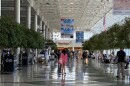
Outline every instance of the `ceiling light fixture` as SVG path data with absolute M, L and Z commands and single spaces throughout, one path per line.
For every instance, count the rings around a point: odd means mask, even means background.
M 73 11 L 71 9 L 67 11 Z
M 72 5 L 75 3 L 70 3 Z

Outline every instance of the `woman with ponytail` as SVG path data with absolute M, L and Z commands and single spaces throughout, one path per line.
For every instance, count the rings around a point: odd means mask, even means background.
M 66 74 L 65 71 L 65 66 L 68 60 L 68 56 L 66 51 L 67 50 L 63 49 L 61 54 L 60 57 L 59 61 L 61 62 L 59 62 L 61 65 L 62 73 L 63 74 L 61 75 Z

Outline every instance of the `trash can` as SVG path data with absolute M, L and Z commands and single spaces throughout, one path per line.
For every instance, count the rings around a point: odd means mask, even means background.
M 9 73 L 14 71 L 14 56 L 10 53 L 6 53 L 2 58 L 1 71 L 3 73 Z

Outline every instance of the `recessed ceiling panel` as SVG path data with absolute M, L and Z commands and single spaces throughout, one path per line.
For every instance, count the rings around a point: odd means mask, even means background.
M 40 11 L 41 11 L 40 13 L 44 16 L 45 20 L 49 23 L 50 28 L 54 28 L 58 30 L 60 30 L 60 19 L 63 18 L 71 18 L 75 20 L 75 24 L 74 26 L 76 30 L 80 29 L 85 30 L 91 30 L 92 27 L 107 13 L 112 9 L 112 0 L 35 0 L 38 4 L 39 6 L 40 4 Z

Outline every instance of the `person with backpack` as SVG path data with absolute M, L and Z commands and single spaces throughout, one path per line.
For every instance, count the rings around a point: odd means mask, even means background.
M 88 57 L 87 51 L 84 51 L 82 55 L 83 61 L 83 63 L 86 63 L 86 60 Z

